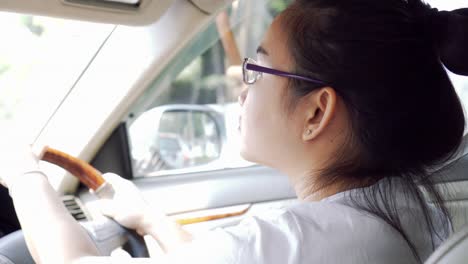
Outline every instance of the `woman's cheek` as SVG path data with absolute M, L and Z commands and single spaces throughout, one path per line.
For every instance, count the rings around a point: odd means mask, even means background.
M 245 159 L 252 162 L 259 162 L 255 157 L 259 155 L 256 152 L 256 148 L 258 147 L 259 139 L 258 137 L 261 130 L 258 123 L 258 113 L 255 112 L 259 109 L 256 109 L 256 104 L 252 104 L 251 98 L 247 97 L 243 105 L 242 109 L 242 113 L 240 123 L 241 145 L 241 156 Z
M 246 107 L 242 117 L 241 126 L 241 133 L 242 141 L 241 154 L 243 158 L 249 161 L 258 163 L 263 164 L 266 157 L 269 153 L 265 153 L 265 148 L 267 144 L 268 139 L 270 135 L 267 122 L 268 118 L 265 116 L 261 106 L 257 104 L 247 104 L 243 106 Z

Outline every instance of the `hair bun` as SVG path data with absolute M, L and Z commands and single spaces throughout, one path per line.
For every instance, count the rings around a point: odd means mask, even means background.
M 424 26 L 426 31 L 435 45 L 439 54 L 441 62 L 451 71 L 457 74 L 468 76 L 468 8 L 459 9 L 452 11 L 440 11 L 437 9 L 428 7 L 424 13 Z

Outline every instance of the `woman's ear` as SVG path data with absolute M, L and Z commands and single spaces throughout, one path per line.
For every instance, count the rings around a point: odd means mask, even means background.
M 306 98 L 307 101 L 306 106 L 305 119 L 302 137 L 303 141 L 309 141 L 314 139 L 318 137 L 327 127 L 331 121 L 336 111 L 337 95 L 334 89 L 330 87 L 326 87 L 318 90 L 312 93 Z

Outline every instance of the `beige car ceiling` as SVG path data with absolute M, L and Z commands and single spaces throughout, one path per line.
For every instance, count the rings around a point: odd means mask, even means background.
M 39 0 L 16 0 L 12 1 L 0 1 L 0 11 L 20 13 L 64 18 L 123 25 L 148 25 L 158 20 L 168 9 L 174 2 L 174 0 Z M 232 0 L 187 0 L 204 12 L 209 14 L 214 12 Z

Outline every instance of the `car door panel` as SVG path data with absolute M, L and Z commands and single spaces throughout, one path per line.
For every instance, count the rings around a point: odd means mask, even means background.
M 271 201 L 285 200 L 295 198 L 295 194 L 289 184 L 287 177 L 275 170 L 268 168 L 259 166 L 247 167 L 249 168 L 230 169 L 198 173 L 190 173 L 183 175 L 176 175 L 137 179 L 132 180 L 141 191 L 146 200 L 157 208 L 161 208 L 165 212 L 169 214 L 174 214 L 213 208 L 220 208 L 234 205 L 249 204 Z M 94 195 L 84 189 L 79 192 L 79 196 L 84 203 L 86 203 L 95 199 Z

